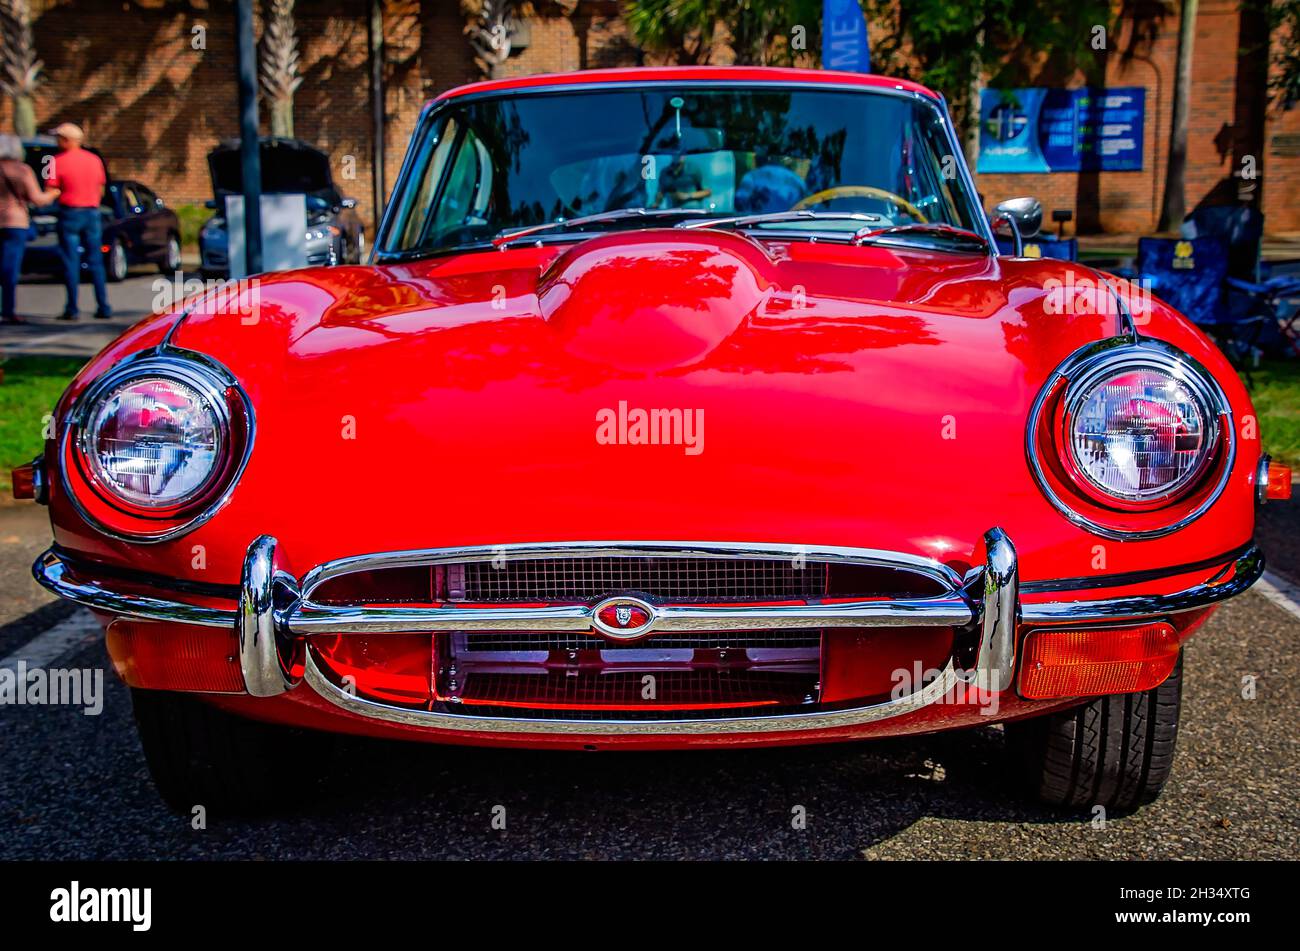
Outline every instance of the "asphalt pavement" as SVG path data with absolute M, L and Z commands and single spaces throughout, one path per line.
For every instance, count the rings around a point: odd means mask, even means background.
M 107 286 L 113 313 L 112 319 L 100 320 L 93 318 L 95 303 L 92 287 L 86 283 L 80 284 L 78 301 L 80 320 L 65 321 L 58 319 L 66 302 L 66 291 L 60 278 L 27 275 L 19 286 L 17 296 L 17 312 L 27 323 L 18 325 L 0 324 L 0 355 L 78 356 L 88 358 L 96 353 L 130 326 L 154 311 L 154 302 L 169 299 L 161 296 L 177 286 L 177 278 L 166 279 L 155 267 L 134 267 L 126 280 Z M 181 275 L 181 284 L 192 276 Z

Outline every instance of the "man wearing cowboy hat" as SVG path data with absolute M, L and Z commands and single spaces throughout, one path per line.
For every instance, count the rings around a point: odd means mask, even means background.
M 52 130 L 61 151 L 54 157 L 52 172 L 46 183 L 47 188 L 60 188 L 58 234 L 64 262 L 67 303 L 61 319 L 74 320 L 78 317 L 78 293 L 81 251 L 85 251 L 97 302 L 96 318 L 106 319 L 111 316 L 106 284 L 102 246 L 102 226 L 100 208 L 106 182 L 106 171 L 100 157 L 82 148 L 84 133 L 77 125 L 66 121 Z

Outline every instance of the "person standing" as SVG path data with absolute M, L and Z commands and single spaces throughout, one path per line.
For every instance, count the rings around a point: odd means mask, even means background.
M 48 186 L 59 189 L 59 240 L 64 260 L 67 303 L 61 319 L 77 320 L 81 249 L 85 251 L 97 302 L 96 318 L 106 319 L 111 316 L 102 250 L 102 225 L 100 207 L 107 179 L 104 165 L 99 156 L 82 148 L 84 133 L 77 125 L 66 121 L 52 130 L 60 149 L 54 158 L 52 174 L 48 178 Z
M 28 205 L 43 206 L 53 203 L 59 195 L 58 189 L 44 190 L 38 185 L 34 174 L 24 161 L 24 151 L 21 140 L 16 135 L 4 134 L 0 136 L 0 323 L 25 323 L 16 313 L 16 290 L 21 274 L 22 263 L 30 229 L 30 216 Z

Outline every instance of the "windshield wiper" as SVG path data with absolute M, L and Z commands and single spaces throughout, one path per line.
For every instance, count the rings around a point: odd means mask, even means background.
M 854 234 L 850 243 L 860 245 L 871 243 L 883 238 L 904 237 L 911 235 L 952 239 L 959 240 L 968 244 L 975 243 L 985 250 L 989 250 L 988 241 L 978 233 L 944 223 L 932 222 L 928 223 L 914 223 L 874 229 L 863 229 Z
M 652 218 L 666 216 L 676 217 L 707 214 L 707 210 L 683 208 L 669 209 L 650 209 L 640 207 L 613 210 L 569 219 L 561 219 L 509 232 L 504 232 L 492 239 L 492 245 L 497 248 L 502 248 L 515 241 L 535 234 L 558 229 L 564 230 L 589 224 L 615 221 L 638 217 Z
M 848 221 L 868 223 L 877 223 L 888 220 L 882 216 L 870 213 L 852 212 L 819 212 L 809 209 L 717 218 L 679 223 L 676 227 L 686 229 L 697 229 L 726 227 L 741 228 L 768 223 L 807 221 Z

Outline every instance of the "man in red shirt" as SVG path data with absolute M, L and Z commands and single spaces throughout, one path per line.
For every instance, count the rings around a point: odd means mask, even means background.
M 83 132 L 76 124 L 65 122 L 51 130 L 61 150 L 54 158 L 52 172 L 45 187 L 60 189 L 58 234 L 64 262 L 67 303 L 61 319 L 74 320 L 78 317 L 78 292 L 82 251 L 93 281 L 97 306 L 95 318 L 106 319 L 112 315 L 107 293 L 102 247 L 102 226 L 100 208 L 106 182 L 106 170 L 99 156 L 82 148 Z

